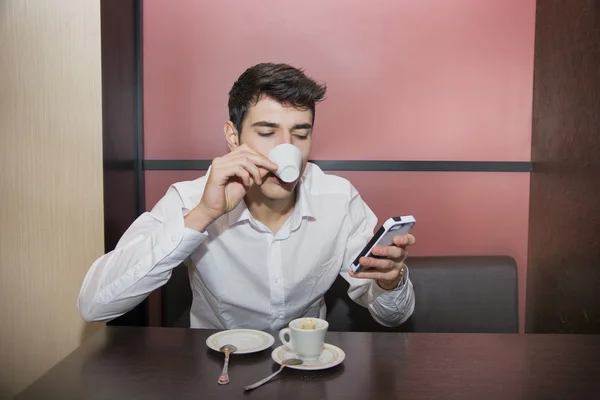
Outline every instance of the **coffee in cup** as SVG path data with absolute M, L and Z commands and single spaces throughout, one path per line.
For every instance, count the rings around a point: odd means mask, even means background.
M 282 329 L 279 334 L 280 341 L 296 354 L 302 361 L 313 361 L 319 358 L 323 350 L 323 346 L 325 342 L 325 338 L 329 325 L 327 321 L 317 318 L 299 318 L 290 322 L 287 328 Z
M 309 318 L 305 318 L 300 321 L 300 329 L 307 330 L 313 330 L 317 329 L 317 322 L 315 319 Z

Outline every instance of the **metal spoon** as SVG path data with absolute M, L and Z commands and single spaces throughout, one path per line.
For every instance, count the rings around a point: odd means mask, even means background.
M 244 390 L 247 391 L 252 390 L 258 387 L 267 382 L 281 372 L 286 366 L 291 365 L 300 365 L 304 362 L 303 361 L 299 359 L 287 359 L 283 361 L 279 370 L 265 378 L 251 385 L 244 387 Z
M 236 346 L 229 344 L 227 344 L 222 346 L 219 350 L 225 354 L 225 359 L 223 369 L 221 374 L 218 379 L 218 383 L 222 385 L 228 384 L 229 382 L 228 368 L 229 360 L 229 355 L 237 350 Z

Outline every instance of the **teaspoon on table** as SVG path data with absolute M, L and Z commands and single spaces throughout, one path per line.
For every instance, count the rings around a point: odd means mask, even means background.
M 229 344 L 227 344 L 222 346 L 219 350 L 225 354 L 225 359 L 223 369 L 221 375 L 219 376 L 218 383 L 222 385 L 228 384 L 229 382 L 228 368 L 229 360 L 229 355 L 237 350 L 236 346 Z
M 286 366 L 291 365 L 300 365 L 304 362 L 303 361 L 299 359 L 287 359 L 283 361 L 282 360 L 281 366 L 278 371 L 255 383 L 251 385 L 244 387 L 244 390 L 247 391 L 252 390 L 258 387 L 267 382 L 281 372 Z

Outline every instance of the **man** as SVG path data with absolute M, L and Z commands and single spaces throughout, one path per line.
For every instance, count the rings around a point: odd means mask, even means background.
M 355 275 L 348 267 L 373 234 L 377 219 L 348 180 L 327 174 L 309 162 L 316 104 L 324 98 L 326 88 L 309 78 L 300 70 L 284 64 L 259 64 L 243 72 L 229 93 L 229 119 L 223 128 L 230 153 L 215 159 L 206 175 L 194 181 L 174 183 L 152 210 L 141 215 L 124 234 L 114 250 L 95 261 L 84 280 L 78 300 L 79 309 L 84 319 L 92 321 L 116 318 L 136 306 L 153 291 L 166 283 L 175 267 L 183 262 L 188 266 L 193 298 L 190 317 L 191 328 L 280 330 L 293 319 L 304 316 L 325 318 L 326 310 L 323 296 L 340 273 L 350 284 L 348 294 L 357 303 L 367 307 L 375 320 L 386 326 L 398 326 L 410 316 L 414 308 L 414 292 L 405 266 L 406 248 L 415 242 L 412 235 L 396 236 L 393 247 L 375 247 L 373 254 L 380 257 L 361 258 L 361 264 L 373 268 Z M 264 155 L 280 143 L 291 143 L 301 150 L 303 160 L 301 179 L 286 184 L 273 174 L 278 167 Z

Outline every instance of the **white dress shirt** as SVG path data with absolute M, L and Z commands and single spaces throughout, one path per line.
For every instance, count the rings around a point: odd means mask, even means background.
M 384 326 L 400 325 L 412 314 L 414 307 L 414 292 L 406 270 L 404 278 L 396 289 L 390 291 L 382 290 L 374 280 L 353 278 L 348 275 L 349 266 L 372 236 L 377 220 L 374 214 L 363 201 L 354 187 L 346 179 L 324 173 L 318 166 L 309 163 L 298 185 L 296 206 L 292 214 L 276 234 L 251 216 L 244 200 L 233 210 L 216 220 L 203 233 L 184 227 L 184 216 L 200 202 L 208 174 L 196 180 L 173 184 L 152 210 L 139 216 L 123 235 L 115 249 L 96 260 L 86 275 L 78 299 L 78 307 L 84 319 L 93 321 L 113 319 L 129 311 L 141 302 L 154 290 L 165 284 L 171 276 L 172 270 L 183 262 L 188 267 L 193 299 L 190 315 L 190 327 L 219 329 L 248 328 L 277 331 L 294 319 L 305 316 L 325 318 L 326 309 L 323 297 L 339 274 L 351 284 L 348 293 L 351 299 L 368 308 L 374 319 Z

